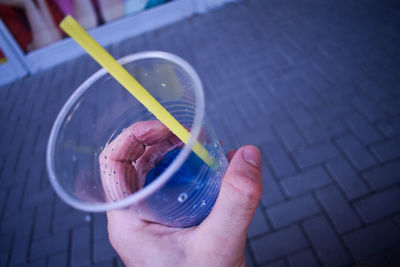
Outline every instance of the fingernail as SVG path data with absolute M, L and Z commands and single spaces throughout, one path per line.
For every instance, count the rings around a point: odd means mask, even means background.
M 258 168 L 261 164 L 261 161 L 258 149 L 257 149 L 254 147 L 245 147 L 243 153 L 243 157 L 245 161 Z

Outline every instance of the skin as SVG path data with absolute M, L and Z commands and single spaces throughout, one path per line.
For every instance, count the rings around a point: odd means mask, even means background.
M 114 210 L 107 212 L 109 238 L 112 245 L 127 266 L 246 266 L 245 262 L 244 251 L 248 228 L 262 194 L 261 171 L 261 158 L 258 149 L 253 146 L 244 146 L 236 151 L 232 151 L 227 154 L 230 164 L 222 182 L 221 189 L 217 200 L 210 214 L 200 225 L 184 229 L 174 228 L 143 220 L 132 209 Z M 164 125 L 157 121 L 148 121 L 133 124 L 117 137 L 104 149 L 99 158 L 101 169 L 103 185 L 107 198 L 111 201 L 120 199 L 143 186 L 145 174 L 160 160 L 165 153 L 178 146 L 182 145 L 176 138 Z M 156 157 L 152 156 L 154 150 L 159 152 Z M 152 163 L 148 164 L 149 159 Z

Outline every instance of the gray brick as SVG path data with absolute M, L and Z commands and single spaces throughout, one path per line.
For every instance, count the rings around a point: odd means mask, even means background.
M 400 247 L 399 247 L 392 249 L 386 253 L 386 255 L 390 262 L 392 266 L 400 266 Z
M 387 259 L 383 253 L 379 253 L 381 254 L 378 254 L 364 258 L 356 263 L 358 264 L 356 265 L 369 266 L 391 266 Z
M 312 144 L 330 140 L 334 137 L 339 135 L 345 133 L 347 130 L 340 121 L 330 121 L 328 122 L 327 122 L 310 127 L 306 128 L 303 128 L 303 132 L 308 142 Z
M 346 245 L 350 250 L 353 256 L 357 261 L 368 256 L 384 251 L 397 245 L 400 243 L 400 230 L 396 227 L 392 221 L 388 220 L 384 220 L 379 222 L 375 224 L 370 225 L 352 233 L 343 236 L 343 239 Z
M 13 237 L 14 233 L 10 231 L 11 232 L 3 233 L 5 234 L 0 234 L 0 241 L 1 239 L 0 246 L 0 251 L 7 251 L 11 249 L 12 243 L 14 238 Z
M 395 216 L 394 215 L 394 220 L 396 224 L 400 227 L 400 214 Z
M 373 189 L 378 190 L 383 188 L 397 183 L 400 182 L 400 160 L 397 160 L 397 161 L 386 163 L 380 166 L 369 171 L 364 173 L 364 176 L 367 182 L 370 184 Z
M 359 170 L 363 170 L 373 166 L 377 164 L 377 162 L 372 156 L 368 150 L 353 136 L 349 135 L 350 136 L 341 137 L 336 140 L 338 144 L 350 160 L 355 167 Z
M 6 217 L 11 214 L 15 213 L 20 210 L 21 203 L 22 199 L 23 192 L 23 188 L 22 184 L 18 184 L 20 185 L 15 185 L 9 190 L 8 197 L 6 203 L 5 211 L 4 216 Z
M 357 228 L 361 226 L 361 222 L 345 199 L 336 187 L 337 186 L 330 186 L 316 191 L 316 194 L 318 199 L 322 205 L 324 209 L 332 221 L 339 234 L 347 232 Z
M 93 251 L 94 261 L 97 265 L 98 262 L 106 261 L 112 259 L 117 255 L 110 243 L 108 237 L 107 228 L 107 224 L 106 219 L 104 214 L 94 214 L 94 227 L 93 236 L 94 240 L 93 245 Z
M 72 207 L 67 204 L 59 198 L 57 196 L 54 200 L 55 204 L 54 213 L 56 216 L 66 214 L 73 211 Z
M 346 160 L 341 158 L 330 161 L 326 165 L 328 170 L 339 185 L 345 193 L 348 199 L 354 199 L 369 193 L 370 191 L 359 175 L 355 171 Z
M 289 105 L 285 107 L 289 115 L 297 125 L 306 127 L 315 124 L 316 122 L 311 113 L 305 109 L 302 105 L 297 105 L 295 106 Z
M 319 264 L 317 260 L 311 250 L 307 249 L 307 250 L 291 255 L 288 257 L 289 265 L 293 267 L 302 266 L 312 267 L 316 266 L 315 267 L 319 266 Z
M 262 148 L 263 154 L 268 160 L 277 176 L 281 177 L 282 176 L 290 175 L 296 173 L 296 169 L 294 165 L 288 155 L 277 141 L 273 140 L 271 140 L 262 145 Z
M 71 254 L 71 265 L 74 266 L 85 266 L 90 265 L 90 248 L 91 250 L 90 241 L 90 230 L 89 226 L 84 226 L 77 228 L 73 229 L 72 239 Z
M 28 210 L 20 211 L 16 211 L 8 215 L 3 217 L 2 220 L 1 228 L 3 233 L 8 232 L 22 228 L 24 228 L 28 227 L 33 224 L 34 209 L 30 209 Z
M 51 255 L 48 260 L 48 266 L 66 267 L 67 267 L 68 258 L 68 254 L 65 252 L 64 253 L 54 254 L 56 255 Z
M 379 101 L 386 99 L 391 96 L 383 89 L 383 88 L 379 86 L 374 82 L 369 79 L 361 79 L 356 81 L 356 83 L 364 93 L 372 99 L 372 100 Z
M 387 112 L 394 116 L 400 114 L 400 98 L 396 98 L 398 99 L 391 99 L 387 101 L 385 101 L 381 103 L 381 107 Z
M 261 201 L 263 205 L 267 207 L 273 204 L 281 201 L 284 200 L 283 194 L 281 192 L 277 184 L 265 165 L 262 168 L 262 173 L 263 177 L 262 178 L 263 190 L 262 197 Z
M 96 267 L 114 267 L 115 265 L 113 260 L 107 260 L 109 261 L 105 261 L 98 263 L 96 263 Z
M 309 219 L 303 223 L 304 228 L 313 245 L 313 246 L 316 251 L 318 256 L 324 265 L 329 266 L 336 266 L 348 264 L 351 262 L 339 239 L 328 222 L 325 217 L 321 216 L 317 216 L 319 217 Z
M 57 216 L 53 219 L 53 230 L 54 232 L 58 232 L 68 230 L 74 227 L 82 225 L 87 223 L 85 220 L 85 216 L 88 214 L 82 213 L 84 212 L 74 210 L 68 213 Z
M 266 264 L 260 265 L 263 267 L 285 267 L 287 266 L 284 260 L 280 259 L 282 260 L 277 260 Z
M 34 233 L 33 237 L 34 239 L 38 239 L 43 238 L 49 235 L 50 235 L 51 225 L 51 220 L 52 208 L 51 203 L 45 205 L 41 205 L 37 208 L 36 217 L 35 215 Z
M 38 240 L 33 242 L 30 251 L 30 260 L 35 261 L 35 260 L 39 260 L 49 255 L 64 252 L 66 252 L 68 248 L 68 235 L 67 231 L 62 233 L 58 233 L 52 236 Z
M 302 137 L 300 133 L 292 123 L 288 122 L 287 122 L 275 126 L 275 131 L 276 129 L 277 134 L 282 141 L 288 151 L 293 151 L 301 147 L 305 146 L 305 141 L 303 137 Z
M 54 198 L 54 190 L 51 188 L 47 188 L 49 189 L 38 192 L 34 193 L 36 194 L 25 195 L 22 208 L 32 208 L 36 206 L 40 206 L 47 203 L 51 203 L 53 198 Z
M 390 140 L 374 145 L 370 147 L 371 150 L 377 157 L 381 162 L 385 162 L 400 157 L 400 138 L 395 138 Z
M 290 255 L 292 252 L 300 250 L 307 247 L 307 242 L 298 226 L 293 226 L 281 230 L 265 236 L 254 240 L 250 242 L 250 246 L 255 256 L 257 262 L 260 263 L 271 261 L 280 257 Z
M 313 113 L 317 119 L 321 122 L 331 121 L 343 118 L 350 114 L 354 112 L 353 108 L 346 104 L 342 103 L 340 105 L 336 104 L 324 105 L 322 108 L 313 110 Z
M 320 96 L 316 93 L 312 87 L 305 79 L 301 78 L 297 78 L 296 80 L 295 78 L 295 88 L 294 92 L 297 96 L 305 105 L 306 106 L 310 108 L 317 107 L 323 105 L 323 101 Z
M 378 220 L 384 217 L 396 214 L 396 213 L 400 212 L 400 205 L 397 204 L 400 203 L 400 187 L 394 187 L 374 194 L 354 202 L 355 207 L 363 219 L 366 223 L 370 223 Z
M 368 145 L 379 141 L 383 138 L 381 134 L 373 127 L 372 127 L 368 121 L 361 116 L 357 114 L 355 114 L 345 119 L 347 125 L 351 130 L 364 144 Z
M 7 264 L 9 256 L 7 252 L 0 252 L 0 266 L 7 266 Z
M 260 207 L 258 207 L 254 215 L 251 223 L 249 227 L 248 234 L 248 238 L 252 238 L 259 235 L 264 234 L 269 231 L 269 227 L 267 223 L 263 213 Z
M 268 208 L 266 211 L 274 227 L 277 228 L 290 224 L 312 215 L 318 213 L 320 210 L 317 204 L 314 199 L 311 195 L 307 195 L 300 197 L 272 207 Z
M 323 168 L 318 166 L 314 168 L 306 170 L 299 174 L 288 178 L 281 181 L 281 184 L 284 189 L 286 194 L 291 197 L 298 195 L 325 185 L 331 182 L 330 178 L 326 172 Z
M 255 264 L 253 262 L 252 256 L 251 256 L 249 247 L 246 244 L 244 255 L 245 253 L 245 258 L 246 266 L 251 267 L 255 267 Z
M 11 262 L 10 263 L 11 265 L 15 265 L 25 263 L 28 261 L 28 253 L 31 230 L 30 228 L 25 228 L 27 229 L 22 229 L 18 231 L 16 231 L 16 238 L 14 242 L 11 258 Z
M 353 100 L 352 102 L 355 107 L 372 122 L 383 119 L 388 115 L 381 108 L 370 100 L 365 97 L 361 96 L 356 96 Z
M 400 135 L 400 119 L 397 115 L 397 117 L 380 122 L 377 124 L 377 128 L 382 132 L 384 133 L 386 137 L 390 138 Z
M 327 144 L 323 144 L 316 146 L 310 147 L 300 151 L 293 153 L 293 155 L 297 164 L 298 164 L 300 168 L 304 168 L 321 163 L 328 160 L 338 156 L 339 154 L 338 150 L 330 143 L 325 143 Z

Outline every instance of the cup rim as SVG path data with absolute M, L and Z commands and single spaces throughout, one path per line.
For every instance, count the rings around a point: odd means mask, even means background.
M 173 161 L 162 174 L 157 177 L 153 182 L 136 192 L 119 201 L 99 203 L 87 203 L 75 197 L 62 187 L 57 178 L 54 158 L 57 135 L 68 112 L 76 102 L 90 87 L 94 83 L 109 72 L 106 69 L 102 68 L 94 73 L 79 86 L 68 99 L 58 114 L 51 130 L 47 146 L 46 161 L 47 170 L 51 184 L 58 195 L 61 199 L 73 207 L 82 210 L 92 212 L 100 212 L 113 209 L 124 208 L 140 202 L 148 197 L 163 186 L 181 166 L 190 154 L 191 149 L 198 137 L 203 121 L 205 109 L 204 94 L 202 83 L 198 75 L 190 64 L 180 57 L 167 52 L 157 51 L 147 51 L 128 55 L 117 60 L 122 65 L 138 60 L 150 58 L 157 58 L 171 61 L 180 66 L 190 77 L 194 85 L 196 110 L 192 127 L 190 131 L 190 136 L 188 141 Z

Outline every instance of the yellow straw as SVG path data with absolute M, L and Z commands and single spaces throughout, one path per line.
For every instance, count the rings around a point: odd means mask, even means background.
M 104 68 L 126 89 L 152 113 L 182 141 L 186 144 L 191 134 L 141 85 L 137 82 L 133 76 L 129 74 L 127 70 L 122 66 L 102 47 L 90 36 L 72 16 L 69 15 L 64 18 L 60 24 L 60 27 L 71 37 L 93 58 Z M 197 140 L 192 148 L 193 152 L 203 160 L 208 166 L 213 167 L 216 160 L 208 154 L 208 152 Z

